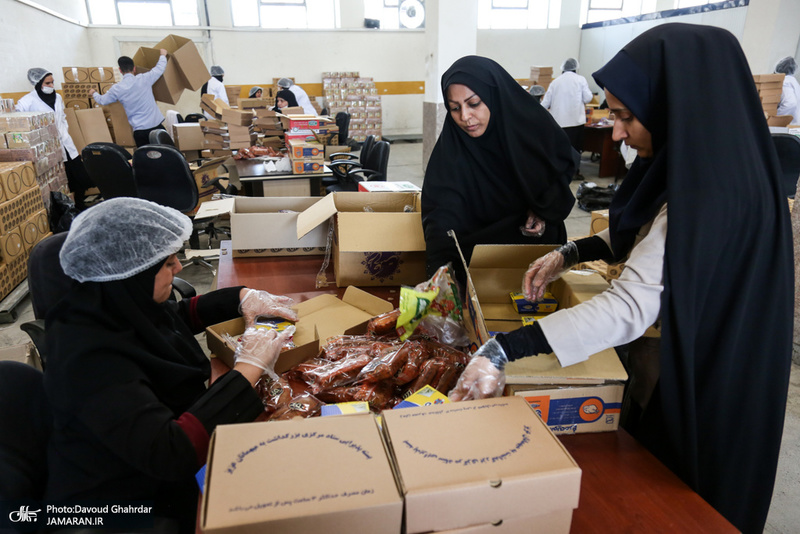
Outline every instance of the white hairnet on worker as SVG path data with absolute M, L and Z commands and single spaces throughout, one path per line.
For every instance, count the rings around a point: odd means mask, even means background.
M 144 271 L 180 250 L 192 232 L 192 224 L 190 219 L 175 209 L 137 198 L 121 197 L 105 201 L 79 214 L 73 222 L 59 255 L 62 268 L 67 275 L 80 282 L 102 282 L 125 279 Z
M 28 80 L 31 84 L 31 85 L 35 86 L 41 81 L 49 74 L 52 72 L 42 68 L 32 68 L 28 70 L 27 75 Z
M 776 65 L 774 70 L 776 73 L 780 73 L 784 74 L 788 76 L 794 75 L 796 71 L 797 67 L 797 63 L 793 57 L 787 56 L 779 61 Z
M 291 79 L 287 78 L 281 78 L 277 83 L 278 86 L 282 88 L 288 88 L 295 84 L 293 82 Z
M 579 68 L 579 64 L 577 60 L 573 58 L 569 58 L 564 61 L 561 67 L 562 72 L 569 71 L 575 72 Z
M 546 91 L 545 90 L 543 86 L 539 85 L 534 85 L 529 88 L 529 93 L 534 96 L 540 96 L 544 95 Z
M 220 76 L 224 75 L 224 70 L 221 66 L 215 65 L 211 67 L 210 72 L 211 76 Z
M 250 90 L 248 95 L 251 99 L 255 96 L 258 91 L 262 91 L 262 96 L 263 94 L 263 88 L 259 86 L 253 86 Z

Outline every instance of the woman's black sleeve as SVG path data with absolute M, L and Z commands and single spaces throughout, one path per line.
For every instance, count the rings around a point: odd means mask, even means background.
M 574 241 L 578 250 L 578 257 L 580 262 L 584 262 L 602 260 L 611 263 L 613 262 L 613 253 L 605 241 L 601 238 L 597 236 L 592 236 Z
M 496 335 L 497 340 L 503 348 L 509 360 L 513 361 L 520 358 L 528 356 L 534 356 L 540 354 L 550 354 L 552 350 L 539 324 L 535 322 L 531 325 L 523 327 L 509 333 L 501 333 Z
M 195 333 L 201 333 L 205 327 L 232 319 L 240 316 L 239 310 L 240 300 L 239 296 L 241 289 L 245 286 L 238 286 L 214 291 L 189 299 L 184 299 L 179 302 L 171 304 L 179 316 L 189 327 Z
M 216 426 L 220 424 L 233 424 L 253 421 L 264 409 L 260 398 L 248 380 L 237 371 L 230 371 L 213 382 L 205 394 L 192 405 L 187 411 L 196 417 L 202 423 L 209 435 L 213 432 Z

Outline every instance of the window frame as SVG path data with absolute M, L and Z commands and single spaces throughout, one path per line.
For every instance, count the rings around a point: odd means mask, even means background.
M 137 3 L 160 4 L 168 4 L 170 13 L 170 24 L 160 25 L 155 25 L 152 27 L 161 27 L 173 26 L 177 28 L 193 28 L 203 26 L 204 11 L 201 7 L 200 0 L 194 0 L 197 16 L 198 23 L 195 25 L 177 25 L 175 18 L 175 9 L 173 4 L 173 0 L 109 0 L 113 3 L 116 22 L 112 24 L 108 23 L 94 23 L 90 6 L 90 0 L 84 0 L 84 2 L 89 19 L 91 25 L 105 26 L 138 27 L 142 25 L 136 24 L 122 24 L 121 19 L 119 5 L 121 3 Z

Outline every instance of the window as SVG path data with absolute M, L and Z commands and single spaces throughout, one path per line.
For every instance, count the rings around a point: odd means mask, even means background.
M 237 27 L 257 27 L 273 29 L 333 29 L 339 25 L 339 19 L 338 0 L 231 0 L 233 20 L 233 25 Z
M 589 0 L 589 4 L 586 16 L 586 23 L 599 22 L 651 13 L 656 12 L 656 0 Z
M 88 10 L 92 24 L 105 25 L 159 26 L 199 26 L 199 20 L 197 0 L 86 0 Z
M 562 0 L 478 0 L 478 29 L 535 29 L 556 28 L 560 27 L 560 17 Z

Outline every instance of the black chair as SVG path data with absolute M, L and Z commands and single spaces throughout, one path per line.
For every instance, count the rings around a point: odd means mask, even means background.
M 358 191 L 358 182 L 363 181 L 386 181 L 390 148 L 389 142 L 384 141 L 379 141 L 374 143 L 370 150 L 364 165 L 348 170 L 345 177 L 337 184 L 329 186 L 325 189 L 328 193 L 340 191 Z
M 195 179 L 183 154 L 174 147 L 166 145 L 154 145 L 150 144 L 138 148 L 133 154 L 133 174 L 139 197 L 166 206 L 171 207 L 185 213 L 194 210 L 198 203 L 199 195 Z
M 347 140 L 349 136 L 349 125 L 351 117 L 349 113 L 345 112 L 338 112 L 335 117 L 335 122 L 338 128 L 338 136 L 340 145 L 345 145 Z
M 0 501 L 22 500 L 26 499 L 41 500 L 44 495 L 47 479 L 46 451 L 52 428 L 52 415 L 44 392 L 42 372 L 28 365 L 13 361 L 0 361 L 0 474 Z
M 793 199 L 796 192 L 798 180 L 800 176 L 800 137 L 786 133 L 773 133 L 772 138 L 777 151 L 782 171 L 782 181 L 785 195 Z
M 190 113 L 184 118 L 183 122 L 190 123 L 196 123 L 202 120 L 207 120 L 207 118 L 201 113 Z
M 346 180 L 347 172 L 352 169 L 363 167 L 375 142 L 375 135 L 369 135 L 362 144 L 358 155 L 346 152 L 335 153 L 330 156 L 331 160 L 329 167 L 333 174 L 332 178 L 322 178 L 322 186 L 327 189 L 327 187 L 338 184 Z
M 103 198 L 108 199 L 118 197 L 137 197 L 138 193 L 134 179 L 132 168 L 130 164 L 131 154 L 120 146 L 113 143 L 91 143 L 83 149 L 81 153 L 85 168 L 93 182 L 97 185 Z
M 177 113 L 176 116 L 177 123 L 182 123 L 186 122 L 184 118 L 181 114 Z
M 159 129 L 149 132 L 149 143 L 151 144 L 160 145 L 175 146 L 173 139 L 165 129 Z

